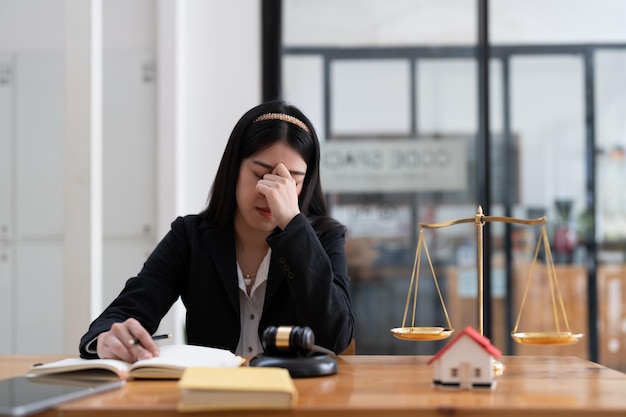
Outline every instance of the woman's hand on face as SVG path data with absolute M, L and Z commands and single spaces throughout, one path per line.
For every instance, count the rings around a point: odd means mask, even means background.
M 150 359 L 148 358 L 159 356 L 159 348 L 152 339 L 150 334 L 146 331 L 136 319 L 130 318 L 125 321 L 120 323 L 114 323 L 109 331 L 101 333 L 97 339 L 97 353 L 100 359 L 119 359 L 131 363 L 141 359 Z
M 256 191 L 264 196 L 268 202 L 272 215 L 278 226 L 282 229 L 300 212 L 298 201 L 298 187 L 296 182 L 287 168 L 283 163 L 279 163 L 271 173 L 264 175 L 262 179 L 257 182 Z

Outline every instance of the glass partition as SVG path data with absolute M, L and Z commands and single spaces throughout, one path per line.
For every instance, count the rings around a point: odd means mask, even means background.
M 625 194 L 619 185 L 624 164 L 626 90 L 622 88 L 626 62 L 626 30 L 615 18 L 626 7 L 622 3 L 579 0 L 575 9 L 565 0 L 516 2 L 501 0 L 489 2 L 490 61 L 489 66 L 489 161 L 477 152 L 479 100 L 477 45 L 477 1 L 319 1 L 285 0 L 284 4 L 283 89 L 285 98 L 310 113 L 324 140 L 322 175 L 333 215 L 348 226 L 347 244 L 355 312 L 357 353 L 435 353 L 445 342 L 410 342 L 394 339 L 389 330 L 402 324 L 420 224 L 475 216 L 477 209 L 478 170 L 481 164 L 490 163 L 491 206 L 485 214 L 529 219 L 545 216 L 550 251 L 540 250 L 536 266 L 532 263 L 542 228 L 491 222 L 484 227 L 491 251 L 484 257 L 490 268 L 491 298 L 489 322 L 493 343 L 507 354 L 546 354 L 583 356 L 615 368 L 626 369 L 626 313 L 622 309 L 626 271 L 623 267 L 626 224 L 621 202 Z M 425 231 L 425 239 L 454 329 L 478 325 L 476 227 L 470 224 Z M 446 321 L 428 263 L 422 262 L 416 322 L 421 326 L 443 325 Z M 532 346 L 514 343 L 510 335 L 517 323 L 522 331 L 548 331 L 567 328 L 585 335 L 581 342 L 565 346 Z M 556 324 L 545 263 L 552 257 L 567 320 Z M 455 166 L 437 166 L 432 149 L 445 149 Z M 523 312 L 519 313 L 531 266 L 534 272 Z

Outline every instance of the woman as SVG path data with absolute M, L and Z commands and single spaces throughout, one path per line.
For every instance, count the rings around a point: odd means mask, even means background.
M 227 349 L 237 354 L 254 355 L 262 351 L 260 336 L 267 326 L 293 325 L 310 327 L 314 331 L 316 344 L 338 353 L 344 350 L 351 341 L 354 327 L 344 246 L 345 228 L 328 216 L 319 178 L 319 142 L 311 122 L 295 107 L 277 101 L 261 104 L 248 111 L 235 125 L 225 149 L 210 195 L 207 208 L 199 214 L 176 218 L 170 230 L 148 258 L 138 275 L 128 280 L 122 292 L 90 326 L 79 345 L 80 355 L 86 358 L 116 358 L 131 362 L 159 355 L 158 348 L 150 336 L 157 329 L 161 319 L 180 296 L 186 308 L 186 334 L 188 343 Z

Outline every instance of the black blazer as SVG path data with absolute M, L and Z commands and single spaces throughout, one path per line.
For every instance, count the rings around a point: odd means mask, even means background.
M 240 315 L 234 234 L 232 229 L 227 232 L 221 231 L 196 214 L 175 219 L 170 230 L 147 259 L 138 275 L 129 279 L 121 293 L 90 326 L 88 331 L 81 339 L 79 349 L 82 358 L 96 358 L 95 354 L 87 352 L 86 347 L 99 334 L 110 329 L 112 324 L 134 316 L 151 334 L 156 331 L 161 320 L 179 296 L 186 308 L 187 343 L 222 348 L 235 352 L 240 334 Z M 311 327 L 315 336 L 315 343 L 339 353 L 345 349 L 352 339 L 354 326 L 344 245 L 345 239 L 345 227 L 338 225 L 317 235 L 310 222 L 304 215 L 298 214 L 283 231 L 278 230 L 266 239 L 272 250 L 263 312 L 259 326 L 259 338 L 266 326 L 294 325 Z

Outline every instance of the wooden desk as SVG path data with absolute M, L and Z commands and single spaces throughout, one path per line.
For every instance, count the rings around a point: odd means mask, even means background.
M 506 356 L 501 360 L 506 367 L 494 390 L 469 391 L 435 388 L 431 386 L 432 373 L 425 356 L 375 356 L 357 355 L 338 358 L 339 374 L 327 377 L 294 380 L 300 395 L 297 407 L 292 411 L 274 412 L 256 411 L 252 412 L 206 413 L 212 416 L 309 416 L 331 417 L 370 416 L 525 416 L 577 416 L 626 415 L 626 374 L 574 357 Z M 143 416 L 177 416 L 176 405 L 179 396 L 176 381 L 131 381 L 122 388 L 64 404 L 41 415 L 138 417 Z M 0 355 L 0 378 L 23 374 L 35 362 L 46 362 L 60 358 L 60 356 L 12 355 Z M 202 413 L 192 413 L 187 415 L 198 416 Z

